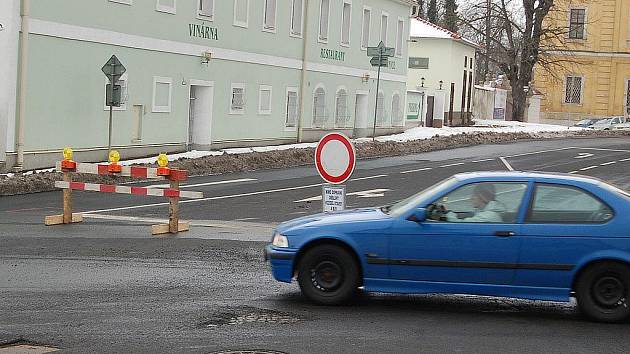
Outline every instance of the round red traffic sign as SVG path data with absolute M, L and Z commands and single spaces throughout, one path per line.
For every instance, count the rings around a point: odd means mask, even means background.
M 333 184 L 339 184 L 343 183 L 350 178 L 354 170 L 356 162 L 356 153 L 353 145 L 345 135 L 338 133 L 330 133 L 323 137 L 319 142 L 316 149 L 315 158 L 315 162 L 317 170 L 321 177 L 327 182 Z

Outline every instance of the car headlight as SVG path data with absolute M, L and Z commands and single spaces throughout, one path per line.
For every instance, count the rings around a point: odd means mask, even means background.
M 281 248 L 285 248 L 289 247 L 289 245 L 287 237 L 279 233 L 275 233 L 273 237 L 272 244 L 273 246 Z

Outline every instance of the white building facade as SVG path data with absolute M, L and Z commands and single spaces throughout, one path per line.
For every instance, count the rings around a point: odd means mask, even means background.
M 106 79 L 100 68 L 114 54 L 128 69 L 119 82 L 123 92 L 123 104 L 114 111 L 113 145 L 126 158 L 163 152 L 315 141 L 329 131 L 339 131 L 355 137 L 371 135 L 375 112 L 378 135 L 403 130 L 407 68 L 407 43 L 411 0 L 63 0 L 53 1 L 5 0 L 0 3 L 0 62 L 10 64 L 0 67 L 0 169 L 22 168 L 27 169 L 50 166 L 65 146 L 73 147 L 81 161 L 105 160 L 109 111 L 105 104 Z M 376 93 L 376 71 L 370 66 L 365 47 L 378 45 L 381 40 L 397 51 L 383 70 L 380 93 Z M 377 97 L 382 108 L 374 110 Z

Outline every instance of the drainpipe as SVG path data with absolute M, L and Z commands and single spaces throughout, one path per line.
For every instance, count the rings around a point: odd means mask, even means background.
M 303 12 L 304 26 L 303 33 L 302 64 L 301 76 L 300 85 L 300 112 L 297 123 L 297 143 L 302 143 L 302 121 L 304 117 L 305 113 L 305 107 L 306 97 L 305 93 L 307 89 L 306 75 L 307 73 L 307 55 L 308 43 L 309 21 L 309 0 L 305 0 L 304 5 L 306 10 Z
M 16 125 L 17 131 L 17 158 L 15 170 L 20 172 L 23 168 L 24 160 L 24 127 L 25 107 L 28 59 L 28 47 L 29 25 L 30 0 L 22 0 L 21 25 L 20 40 L 19 77 L 19 84 L 20 86 L 18 100 L 18 113 Z

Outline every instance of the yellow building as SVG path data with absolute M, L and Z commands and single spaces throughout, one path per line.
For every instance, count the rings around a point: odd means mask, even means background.
M 543 93 L 540 117 L 547 121 L 568 120 L 577 120 L 590 117 L 617 116 L 627 114 L 630 103 L 630 0 L 556 0 L 556 4 L 546 20 L 546 29 L 558 28 L 562 32 L 552 40 L 548 40 L 541 45 L 550 51 L 541 56 L 541 64 L 536 65 L 534 86 Z

